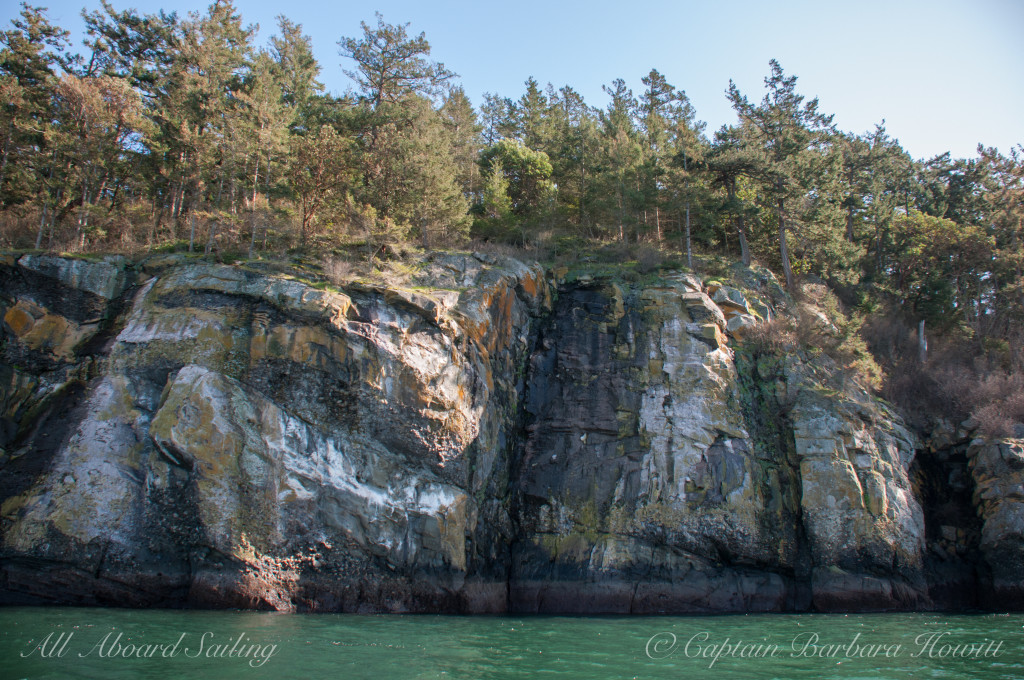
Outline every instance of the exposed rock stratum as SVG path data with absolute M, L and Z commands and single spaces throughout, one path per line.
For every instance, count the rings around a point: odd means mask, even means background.
M 956 428 L 938 444 L 922 442 L 893 410 L 819 359 L 756 353 L 742 341 L 749 328 L 788 310 L 785 295 L 766 270 L 742 270 L 732 286 L 678 273 L 640 284 L 560 272 L 488 255 L 436 254 L 425 259 L 411 288 L 355 283 L 332 289 L 266 271 L 165 256 L 133 263 L 118 257 L 89 261 L 43 255 L 7 255 L 0 263 L 3 356 L 0 365 L 0 602 L 225 607 L 311 611 L 629 613 L 911 609 L 1022 606 L 1024 596 L 1024 441 L 974 442 Z

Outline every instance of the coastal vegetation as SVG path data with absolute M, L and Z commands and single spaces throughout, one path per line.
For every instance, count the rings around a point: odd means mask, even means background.
M 735 261 L 770 267 L 796 298 L 806 294 L 840 324 L 832 335 L 811 324 L 778 320 L 751 337 L 787 352 L 794 343 L 822 348 L 857 365 L 864 378 L 923 428 L 937 419 L 976 419 L 986 433 L 1009 435 L 1024 413 L 1024 146 L 1004 151 L 979 145 L 977 157 L 914 159 L 883 124 L 860 133 L 841 131 L 816 100 L 798 93 L 797 79 L 772 60 L 761 93 L 726 89 L 737 120 L 717 130 L 707 130 L 682 88 L 652 68 L 635 94 L 621 78 L 605 86 L 606 103 L 587 102 L 570 86 L 542 85 L 530 76 L 521 95 L 489 94 L 472 103 L 452 70 L 431 59 L 428 39 L 379 16 L 337 44 L 353 90 L 329 94 L 319 82 L 321 68 L 301 27 L 282 16 L 268 45 L 255 45 L 255 32 L 232 3 L 220 0 L 201 13 L 142 13 L 102 3 L 83 11 L 88 36 L 78 53 L 43 9 L 26 5 L 0 41 L 0 247 L 82 254 L 184 251 L 228 262 L 296 259 L 317 264 L 328 278 L 393 269 L 404 253 L 437 248 L 509 249 L 540 262 L 641 276 L 679 268 L 713 279 Z

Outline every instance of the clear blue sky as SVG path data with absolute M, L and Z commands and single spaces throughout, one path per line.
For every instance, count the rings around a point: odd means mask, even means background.
M 410 33 L 424 32 L 433 49 L 432 56 L 460 74 L 463 87 L 477 106 L 487 90 L 518 99 L 528 76 L 556 86 L 571 85 L 592 105 L 604 106 L 607 100 L 600 87 L 621 76 L 639 93 L 641 77 L 654 67 L 690 96 L 699 116 L 711 130 L 736 119 L 724 96 L 730 77 L 752 100 L 760 100 L 770 58 L 778 59 L 787 73 L 798 76 L 798 92 L 819 98 L 822 111 L 835 114 L 835 122 L 844 130 L 863 133 L 885 118 L 888 131 L 917 159 L 948 151 L 956 157 L 972 157 L 979 142 L 1005 151 L 1024 140 L 1024 0 L 875 0 L 770 2 L 766 0 L 577 2 L 524 0 L 516 2 L 379 0 L 374 4 L 237 0 L 245 21 L 261 25 L 259 43 L 263 45 L 276 28 L 275 16 L 283 12 L 310 34 L 328 89 L 339 94 L 349 86 L 336 45 L 339 37 L 360 35 L 360 20 L 373 24 L 375 9 L 390 23 L 410 23 Z M 33 0 L 50 8 L 51 20 L 70 30 L 77 44 L 82 38 L 81 0 Z M 206 4 L 181 0 L 111 0 L 116 8 L 136 7 L 142 10 L 205 10 Z M 20 8 L 10 0 L 0 10 L 0 19 L 5 26 Z

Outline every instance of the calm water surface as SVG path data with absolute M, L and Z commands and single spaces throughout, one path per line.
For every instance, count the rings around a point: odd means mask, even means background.
M 0 676 L 4 678 L 324 678 L 383 680 L 397 679 L 612 678 L 813 678 L 817 679 L 1024 678 L 1024 615 L 873 614 L 869 615 L 757 615 L 645 618 L 607 617 L 492 617 L 301 615 L 268 613 L 64 608 L 0 608 Z

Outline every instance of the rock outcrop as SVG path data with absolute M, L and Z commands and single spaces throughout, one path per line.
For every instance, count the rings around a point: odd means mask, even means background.
M 689 279 L 628 292 L 616 285 L 578 287 L 560 294 L 554 312 L 541 328 L 526 395 L 528 424 L 519 471 L 521 537 L 514 550 L 511 608 L 526 611 L 611 611 L 627 613 L 911 608 L 929 604 L 922 568 L 923 520 L 921 508 L 911 494 L 907 471 L 914 456 L 915 439 L 896 415 L 852 386 L 838 392 L 808 364 L 748 355 L 737 360 L 722 332 L 729 328 L 719 307 Z
M 974 483 L 974 501 L 981 524 L 978 546 L 986 568 L 987 586 L 982 592 L 981 603 L 990 608 L 1024 608 L 1024 439 L 1010 439 L 993 442 L 974 441 L 969 444 L 966 453 Z M 948 530 L 946 538 L 955 541 L 963 538 L 962 530 L 951 536 Z
M 766 271 L 748 271 L 728 285 L 675 274 L 644 285 L 595 277 L 569 278 L 507 258 L 438 253 L 423 262 L 410 288 L 353 282 L 339 289 L 247 267 L 216 265 L 169 255 L 132 264 L 121 257 L 93 261 L 30 255 L 0 260 L 0 314 L 4 319 L 0 387 L 0 601 L 349 611 L 538 612 L 620 613 L 912 609 L 1021 597 L 1020 444 L 978 444 L 945 467 L 915 455 L 925 449 L 896 413 L 821 362 L 760 352 L 743 337 L 760 323 L 788 311 L 784 294 Z M 981 514 L 981 530 L 936 515 L 927 503 L 956 477 Z M 969 581 L 979 596 L 955 603 L 950 594 Z M 965 547 L 939 560 L 942 534 Z

